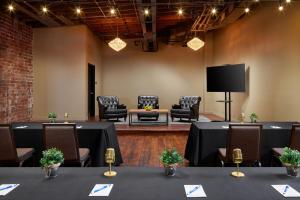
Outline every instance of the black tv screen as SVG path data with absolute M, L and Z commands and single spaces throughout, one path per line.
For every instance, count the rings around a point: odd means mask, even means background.
M 244 92 L 245 90 L 245 64 L 237 64 L 233 65 L 229 65 L 210 67 L 207 68 L 207 92 Z

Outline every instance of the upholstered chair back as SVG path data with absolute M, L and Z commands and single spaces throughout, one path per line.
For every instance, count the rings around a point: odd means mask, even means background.
M 0 161 L 9 162 L 17 162 L 18 160 L 18 158 L 15 144 L 11 130 L 10 125 L 5 124 L 1 124 L 0 127 Z
M 104 106 L 108 109 L 117 109 L 117 107 L 119 104 L 119 100 L 117 96 L 101 96 L 97 97 L 97 99 L 98 103 Z
M 76 130 L 76 124 L 72 123 L 57 123 L 53 124 L 49 123 L 45 123 L 44 125 L 43 123 L 44 135 L 44 139 L 45 149 L 53 148 L 57 148 L 63 152 L 65 161 L 78 161 L 80 160 L 79 155 L 78 142 Z
M 292 128 L 291 138 L 290 143 L 290 148 L 295 149 L 299 151 L 300 151 L 300 124 L 294 124 Z
M 226 157 L 226 162 L 232 162 L 232 155 L 233 149 L 237 148 L 241 149 L 243 157 L 244 162 L 247 163 L 252 163 L 260 160 L 260 144 L 262 125 L 260 124 L 230 124 L 229 127 L 227 140 Z
M 151 106 L 155 109 L 158 109 L 159 107 L 159 101 L 158 96 L 138 96 L 138 108 L 144 108 L 142 107 L 149 105 L 147 106 Z
M 179 104 L 181 107 L 181 109 L 189 109 L 194 105 L 199 105 L 201 100 L 201 97 L 197 96 L 182 96 L 181 98 L 180 96 Z

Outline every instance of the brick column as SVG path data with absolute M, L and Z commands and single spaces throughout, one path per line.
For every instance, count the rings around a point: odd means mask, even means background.
M 32 53 L 33 32 L 31 27 L 19 21 L 13 16 L 6 13 L 0 13 L 0 123 L 3 123 L 19 121 L 29 121 L 32 115 L 33 99 L 33 76 Z

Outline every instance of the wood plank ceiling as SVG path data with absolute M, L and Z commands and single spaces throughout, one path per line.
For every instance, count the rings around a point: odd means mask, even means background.
M 253 1 L 251 3 L 241 0 L 211 0 L 207 1 L 187 0 L 178 1 L 174 0 L 18 0 L 10 1 L 1 0 L 1 12 L 7 12 L 7 5 L 12 1 L 16 9 L 12 14 L 17 16 L 17 17 L 33 27 L 46 27 L 65 26 L 81 24 L 86 24 L 97 36 L 106 41 L 110 40 L 118 34 L 120 38 L 140 38 L 146 41 L 156 43 L 156 37 L 164 37 L 168 38 L 168 42 L 184 42 L 194 34 L 191 32 L 202 32 L 221 27 L 238 19 L 244 14 L 243 10 L 245 6 L 253 6 Z M 42 13 L 41 7 L 46 5 L 49 11 L 46 15 Z M 212 8 L 217 8 L 217 14 L 212 16 L 211 12 Z M 78 16 L 75 11 L 79 6 L 82 11 Z M 147 17 L 144 13 L 144 9 L 149 9 L 150 13 Z M 177 14 L 180 7 L 183 11 L 183 15 Z M 113 15 L 110 12 L 112 8 L 117 12 Z

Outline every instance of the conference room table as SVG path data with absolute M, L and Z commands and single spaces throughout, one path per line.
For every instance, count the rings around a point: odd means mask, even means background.
M 219 162 L 217 155 L 218 148 L 226 148 L 227 134 L 228 130 L 229 122 L 194 122 L 191 126 L 185 151 L 185 158 L 189 161 L 191 166 L 216 166 Z M 289 146 L 292 126 L 295 122 L 261 122 L 263 125 L 261 136 L 261 162 L 262 166 L 270 166 L 272 157 L 272 148 L 277 147 L 284 147 Z
M 41 168 L 0 168 L 0 184 L 20 184 L 17 188 L 5 196 L 0 197 L 3 200 L 76 200 L 97 199 L 126 200 L 172 200 L 187 199 L 186 194 L 184 189 L 184 185 L 202 185 L 208 199 L 213 200 L 227 199 L 234 200 L 279 200 L 285 198 L 270 185 L 283 185 L 287 184 L 300 192 L 299 178 L 288 177 L 284 168 L 241 168 L 241 171 L 245 173 L 245 177 L 241 178 L 237 178 L 230 176 L 230 172 L 236 168 L 196 167 L 178 168 L 175 177 L 166 177 L 163 172 L 163 168 L 125 167 L 120 167 L 112 168 L 118 173 L 116 177 L 108 178 L 102 175 L 108 169 L 103 167 L 93 168 L 64 168 L 60 167 L 58 176 L 47 180 Z M 114 184 L 108 197 L 88 197 L 95 184 Z
M 91 161 L 92 166 L 105 166 L 105 153 L 106 149 L 111 147 L 115 149 L 116 159 L 115 165 L 119 165 L 123 162 L 118 142 L 117 135 L 114 123 L 110 122 L 73 122 L 77 124 L 76 125 L 79 145 L 80 148 L 89 148 L 90 150 Z M 36 122 L 28 122 L 24 123 L 22 122 L 20 123 L 13 123 L 12 128 L 14 135 L 15 142 L 17 147 L 22 148 L 34 148 L 36 152 L 35 155 L 35 165 L 37 166 L 42 154 L 43 148 L 43 128 L 42 123 Z

